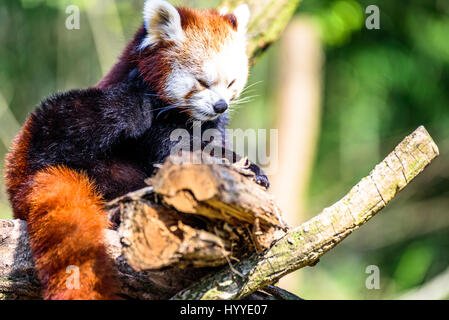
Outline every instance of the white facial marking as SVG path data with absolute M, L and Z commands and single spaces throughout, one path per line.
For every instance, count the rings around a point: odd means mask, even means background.
M 207 90 L 213 93 L 208 98 L 207 103 L 213 107 L 218 101 L 223 100 L 229 105 L 232 101 L 232 99 L 238 96 L 243 89 L 246 83 L 248 74 L 248 59 L 245 51 L 246 47 L 245 42 L 243 38 L 238 38 L 225 44 L 219 52 L 203 64 L 203 71 L 206 78 L 211 79 L 209 83 L 215 83 Z
M 246 29 L 249 19 L 249 10 L 247 5 L 241 5 L 234 12 L 238 21 L 238 31 L 232 31 L 227 41 L 223 44 L 218 52 L 214 53 L 202 46 L 188 48 L 192 59 L 197 59 L 195 63 L 188 63 L 174 60 L 171 64 L 172 71 L 167 79 L 164 91 L 167 97 L 172 101 L 175 106 L 187 109 L 192 117 L 197 120 L 204 121 L 212 120 L 221 115 L 214 110 L 214 106 L 223 99 L 230 106 L 233 100 L 237 98 L 243 90 L 248 78 L 248 58 L 246 52 Z M 161 1 L 159 0 L 147 0 L 151 1 Z
M 196 79 L 192 75 L 189 69 L 180 66 L 172 67 L 172 71 L 170 75 L 167 80 L 165 90 L 167 97 L 174 101 L 179 101 L 180 107 L 182 103 L 182 97 L 186 96 L 196 84 Z
M 181 107 L 187 107 L 194 118 L 201 121 L 211 120 L 217 118 L 220 114 L 215 112 L 214 107 L 220 100 L 224 100 L 229 106 L 234 98 L 237 98 L 243 89 L 246 83 L 248 74 L 248 59 L 246 53 L 246 43 L 244 37 L 236 36 L 223 45 L 220 51 L 212 55 L 208 60 L 204 61 L 199 72 L 184 66 L 172 66 L 174 69 L 167 80 L 167 84 L 165 89 L 166 95 L 174 101 Z M 207 83 L 207 88 L 203 88 L 199 81 Z M 191 91 L 195 91 L 195 93 L 186 98 Z

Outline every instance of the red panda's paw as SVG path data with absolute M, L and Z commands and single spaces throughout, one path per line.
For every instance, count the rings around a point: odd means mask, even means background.
M 251 162 L 249 162 L 248 169 L 254 173 L 254 181 L 258 184 L 266 189 L 267 189 L 270 187 L 270 183 L 268 178 L 260 167 L 255 164 Z
M 259 175 L 255 177 L 255 182 L 260 185 L 266 189 L 268 189 L 270 187 L 270 183 L 267 176 L 265 175 Z

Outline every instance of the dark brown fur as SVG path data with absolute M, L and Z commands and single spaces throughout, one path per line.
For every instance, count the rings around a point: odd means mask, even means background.
M 46 99 L 29 117 L 13 144 L 7 157 L 6 170 L 6 183 L 15 218 L 26 220 L 30 237 L 31 247 L 43 289 L 43 297 L 47 299 L 109 299 L 117 297 L 118 287 L 113 263 L 107 255 L 103 238 L 103 230 L 109 226 L 103 203 L 116 197 L 145 186 L 144 180 L 154 173 L 155 165 L 163 162 L 177 142 L 170 140 L 170 133 L 177 129 L 193 130 L 186 114 L 173 109 L 158 117 L 159 111 L 171 103 L 164 96 L 164 82 L 170 70 L 169 59 L 185 59 L 184 63 L 195 63 L 187 50 L 181 58 L 170 51 L 173 44 L 165 41 L 141 51 L 140 45 L 147 34 L 143 26 L 137 32 L 110 73 L 93 88 L 62 93 Z M 221 16 L 214 11 L 199 12 L 188 9 L 179 9 L 187 37 L 204 43 L 213 50 L 219 46 L 214 40 L 224 38 L 229 30 L 238 28 L 233 15 Z M 228 121 L 227 116 L 223 115 L 215 120 L 203 123 L 202 130 L 218 129 L 225 138 L 224 131 Z M 72 265 L 80 270 L 79 289 L 66 287 Z M 256 166 L 252 166 L 258 177 L 267 181 Z

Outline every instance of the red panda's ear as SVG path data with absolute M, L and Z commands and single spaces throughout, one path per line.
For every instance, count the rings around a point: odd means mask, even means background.
M 248 5 L 244 4 L 242 4 L 237 7 L 233 12 L 237 19 L 238 25 L 238 31 L 241 32 L 246 32 L 247 28 L 250 18 L 250 11 Z
M 180 15 L 176 8 L 166 1 L 162 0 L 147 0 L 144 6 L 143 15 L 145 27 L 147 31 L 147 36 L 141 44 L 141 49 L 155 44 L 161 41 L 169 41 L 182 42 L 184 38 L 184 32 L 182 28 Z

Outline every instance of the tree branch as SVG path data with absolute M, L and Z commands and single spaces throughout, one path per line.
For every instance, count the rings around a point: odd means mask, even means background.
M 227 268 L 218 273 L 212 274 L 195 285 L 177 294 L 173 299 L 237 299 L 242 298 L 267 285 L 274 283 L 283 276 L 300 268 L 316 264 L 321 256 L 333 248 L 350 234 L 364 224 L 383 208 L 439 154 L 438 148 L 424 127 L 421 127 L 403 140 L 369 175 L 363 179 L 342 199 L 332 206 L 323 210 L 323 212 L 289 233 L 280 240 L 269 250 L 262 255 L 254 254 L 250 257 L 233 266 L 233 270 Z
M 216 268 L 191 268 L 164 267 L 158 270 L 137 272 L 129 266 L 122 255 L 128 248 L 143 245 L 139 239 L 134 243 L 128 243 L 121 229 L 122 235 L 113 230 L 105 230 L 110 256 L 115 260 L 119 275 L 123 297 L 145 299 L 167 299 L 176 294 L 175 299 L 237 299 L 242 298 L 267 285 L 273 283 L 288 273 L 308 265 L 314 265 L 321 256 L 366 222 L 392 199 L 438 155 L 438 148 L 424 128 L 420 127 L 397 146 L 394 151 L 340 201 L 320 214 L 284 236 L 263 254 L 253 254 L 235 265 L 225 268 L 218 272 Z M 0 299 L 40 298 L 40 288 L 30 251 L 25 221 L 0 220 Z M 197 212 L 205 220 L 212 210 L 204 210 L 204 204 L 212 199 L 215 206 L 220 202 L 226 205 L 219 206 L 225 220 L 233 216 L 238 217 L 242 212 L 229 205 L 232 198 L 221 197 L 228 192 L 212 193 L 204 198 L 197 193 L 197 198 L 193 199 L 194 209 L 190 214 L 183 214 L 169 207 L 187 204 L 179 199 L 180 194 L 168 192 L 173 185 L 162 184 L 130 194 L 109 204 L 111 217 L 116 221 L 117 211 L 121 212 L 125 220 L 120 223 L 127 224 L 129 211 L 141 212 L 142 217 L 156 206 L 150 199 L 155 198 L 154 188 L 158 190 L 158 205 L 163 205 L 166 213 L 175 212 L 178 216 L 194 216 Z M 279 224 L 272 207 L 267 212 L 266 226 Z M 248 217 L 253 216 L 262 207 L 256 205 L 254 209 L 246 213 L 244 218 L 237 218 L 242 223 L 248 223 Z M 218 169 L 212 164 L 210 174 L 224 169 L 229 178 L 226 166 Z M 179 170 L 172 163 L 170 168 L 181 174 L 188 174 L 189 170 Z M 191 251 L 181 252 L 180 261 L 185 261 L 181 254 L 191 255 Z M 210 241 L 209 237 L 200 238 L 203 244 Z M 160 199 L 168 196 L 169 205 Z M 148 269 L 148 265 L 140 264 L 140 269 Z M 168 225 L 165 230 L 177 233 Z M 145 227 L 132 232 L 142 233 Z M 196 247 L 193 243 L 193 247 L 203 251 L 203 246 Z M 224 175 L 217 174 L 211 181 Z M 201 266 L 214 266 L 218 264 L 212 263 Z M 181 182 L 176 188 L 184 189 Z M 227 236 L 220 233 L 221 239 Z M 265 232 L 272 232 L 269 227 Z M 149 236 L 158 237 L 157 233 Z M 139 261 L 134 263 L 139 266 Z M 234 177 L 239 181 L 240 177 Z
M 110 256 L 115 260 L 122 286 L 122 295 L 129 298 L 152 299 L 165 299 L 184 289 L 173 298 L 178 299 L 237 299 L 242 298 L 267 285 L 276 281 L 284 275 L 305 266 L 315 264 L 321 256 L 366 222 L 381 209 L 438 155 L 438 149 L 425 129 L 421 127 L 408 137 L 378 166 L 340 201 L 317 216 L 286 235 L 263 254 L 253 254 L 235 265 L 217 272 L 209 267 L 224 263 L 221 256 L 232 257 L 231 250 L 227 252 L 226 241 L 221 241 L 229 228 L 222 225 L 220 241 L 206 226 L 206 233 L 191 233 L 191 248 L 207 251 L 217 259 L 208 264 L 201 264 L 201 268 L 187 268 L 198 265 L 191 260 L 186 264 L 184 258 L 192 253 L 188 250 L 174 250 L 181 257 L 158 265 L 139 264 L 152 259 L 144 259 L 133 264 L 138 269 L 146 270 L 160 267 L 160 270 L 137 272 L 126 263 L 121 254 L 136 243 L 126 243 L 129 239 L 122 233 L 112 230 L 105 230 Z M 267 247 L 270 239 L 275 239 L 273 231 L 281 225 L 275 206 L 248 207 L 249 202 L 242 206 L 229 205 L 220 192 L 204 202 L 185 193 L 180 199 L 174 200 L 160 192 L 163 202 L 155 204 L 148 200 L 148 195 L 154 196 L 154 190 L 147 189 L 130 196 L 133 202 L 144 206 L 132 207 L 133 212 L 141 211 L 151 212 L 149 216 L 161 222 L 162 235 L 169 231 L 175 234 L 181 229 L 183 233 L 177 239 L 169 238 L 181 247 L 177 241 L 185 241 L 188 228 L 174 228 L 170 221 L 162 219 L 160 213 L 167 211 L 180 221 L 185 218 L 178 210 L 193 213 L 185 208 L 186 203 L 198 203 L 194 213 L 207 218 L 234 217 L 225 223 L 233 223 L 235 218 L 241 218 L 243 213 L 250 213 L 242 221 L 255 227 L 253 233 L 256 239 L 250 239 L 263 249 Z M 25 222 L 1 220 L 0 225 L 0 298 L 40 298 L 40 288 L 30 251 Z M 241 3 L 248 3 L 252 12 L 248 33 L 250 37 L 248 50 L 252 65 L 260 56 L 280 35 L 301 0 L 224 0 L 221 6 L 228 6 L 231 10 Z M 118 211 L 123 214 L 125 203 L 118 201 L 116 207 L 111 206 L 111 217 L 115 218 Z M 201 255 L 197 255 L 194 261 L 201 261 Z M 256 227 L 262 228 L 262 236 Z M 263 238 L 263 233 L 272 236 Z M 259 204 L 255 197 L 251 200 Z M 190 286 L 202 278 L 201 282 Z M 247 238 L 243 243 L 250 244 Z
M 148 190 L 127 195 L 107 205 L 109 212 L 119 212 L 121 221 L 119 230 L 125 258 L 135 270 L 155 270 L 163 268 L 194 268 L 222 266 L 231 259 L 240 258 L 255 250 L 263 250 L 269 248 L 273 242 L 284 235 L 282 222 L 279 215 L 280 211 L 275 203 L 273 196 L 240 172 L 245 169 L 238 164 L 219 165 L 209 162 L 218 160 L 199 153 L 193 157 L 203 156 L 192 163 L 192 158 L 169 157 L 156 175 L 147 181 L 151 186 Z
M 26 225 L 23 221 L 10 221 L 2 220 L 0 224 L 0 298 L 40 298 L 40 290 L 29 247 Z M 137 273 L 119 258 L 121 251 L 121 244 L 119 240 L 119 235 L 116 231 L 108 230 L 106 233 L 112 255 L 116 260 L 123 286 L 123 292 L 131 297 L 144 298 L 160 298 L 169 297 L 203 275 L 205 271 L 197 270 L 190 272 L 173 270 L 160 272 L 156 271 L 151 273 L 145 272 Z M 250 39 L 248 49 L 252 65 L 271 43 L 277 39 L 293 14 L 300 0 L 224 0 L 222 6 L 228 6 L 230 10 L 242 3 L 248 3 L 252 12 L 249 28 Z M 178 279 L 177 283 L 171 283 L 170 287 L 166 286 L 172 279 Z M 215 245 L 212 249 L 218 249 Z M 202 234 L 197 238 L 202 238 Z
M 28 235 L 25 222 L 20 220 L 0 220 L 0 300 L 7 299 L 41 299 L 40 286 L 30 249 Z M 121 288 L 121 296 L 125 298 L 138 299 L 168 299 L 177 292 L 192 284 L 211 270 L 205 269 L 181 269 L 159 270 L 140 272 L 136 271 L 126 263 L 125 259 L 121 256 L 122 246 L 118 232 L 113 230 L 104 230 L 109 254 L 115 261 Z

